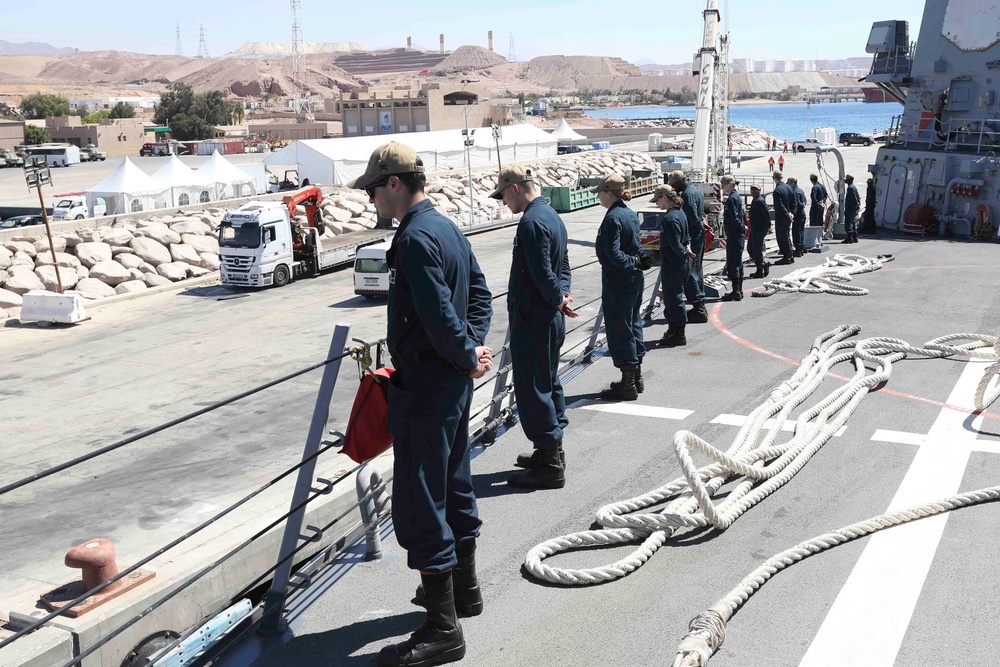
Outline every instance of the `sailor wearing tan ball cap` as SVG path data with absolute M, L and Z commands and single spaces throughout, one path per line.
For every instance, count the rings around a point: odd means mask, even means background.
M 639 221 L 637 215 L 625 203 L 632 198 L 623 177 L 617 174 L 609 174 L 591 191 L 597 193 L 602 206 L 608 209 L 599 229 L 596 245 L 597 256 L 602 268 L 602 299 L 609 353 L 616 368 L 621 370 L 622 378 L 601 394 L 602 398 L 613 400 L 636 400 L 644 388 L 641 373 L 641 364 L 645 352 L 640 311 L 644 281 L 643 270 L 652 266 L 652 261 L 642 253 L 639 238 Z

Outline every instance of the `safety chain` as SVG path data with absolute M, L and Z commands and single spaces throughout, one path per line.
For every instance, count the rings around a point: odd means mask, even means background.
M 768 297 L 779 292 L 794 292 L 816 294 L 823 293 L 847 296 L 864 296 L 870 294 L 868 289 L 847 284 L 852 281 L 852 275 L 872 272 L 881 269 L 884 263 L 895 260 L 891 254 L 879 255 L 874 259 L 854 254 L 838 254 L 826 260 L 822 265 L 798 269 L 781 278 L 776 278 L 764 283 L 750 294 L 754 297 Z
M 892 373 L 892 364 L 911 355 L 934 358 L 955 356 L 1000 361 L 1000 338 L 973 334 L 956 334 L 938 338 L 918 348 L 894 338 L 872 338 L 856 342 L 845 340 L 861 331 L 858 326 L 842 326 L 815 339 L 811 351 L 791 378 L 772 391 L 766 401 L 751 412 L 728 451 L 721 451 L 687 430 L 677 432 L 673 441 L 675 455 L 683 472 L 682 476 L 646 494 L 599 508 L 596 520 L 605 529 L 583 531 L 548 540 L 531 549 L 525 557 L 525 568 L 537 579 L 565 585 L 587 585 L 616 580 L 641 567 L 666 540 L 682 529 L 693 530 L 709 526 L 725 531 L 741 515 L 790 480 L 845 423 L 871 389 L 887 382 Z M 609 565 L 584 569 L 557 568 L 543 563 L 544 558 L 571 549 L 641 541 L 635 552 Z M 797 417 L 794 435 L 787 443 L 775 444 L 790 413 L 812 395 L 834 365 L 849 361 L 855 365 L 855 376 Z M 737 484 L 717 505 L 712 500 L 723 485 L 739 477 Z M 696 469 L 691 454 L 693 450 L 714 461 L 710 465 Z M 1000 390 L 995 390 L 976 405 L 988 404 L 1000 397 Z M 665 502 L 670 502 L 658 513 L 636 513 Z M 765 429 L 765 422 L 774 417 L 772 425 Z

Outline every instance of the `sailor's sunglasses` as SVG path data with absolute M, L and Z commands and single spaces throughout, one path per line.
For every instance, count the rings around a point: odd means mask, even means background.
M 380 187 L 383 187 L 388 184 L 389 178 L 390 177 L 386 176 L 378 179 L 365 188 L 365 192 L 371 200 L 375 197 L 375 190 Z

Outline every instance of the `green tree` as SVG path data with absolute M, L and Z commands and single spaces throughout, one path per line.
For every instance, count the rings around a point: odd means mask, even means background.
M 181 141 L 192 140 L 199 140 L 212 138 L 214 134 L 214 125 L 208 123 L 200 117 L 186 114 L 176 114 L 170 121 L 170 125 L 173 137 Z
M 235 125 L 241 125 L 245 118 L 245 107 L 239 100 L 231 102 L 230 110 L 230 124 Z
M 25 126 L 25 143 L 29 145 L 33 145 L 47 143 L 51 140 L 45 131 L 40 128 L 30 125 Z
M 86 124 L 96 124 L 111 117 L 111 111 L 103 109 L 82 117 L 82 122 Z
M 132 105 L 120 100 L 110 111 L 109 117 L 112 119 L 125 118 L 134 118 L 136 114 L 135 109 Z
M 68 99 L 62 96 L 49 94 L 37 93 L 23 98 L 21 102 L 21 112 L 27 119 L 43 119 L 49 117 L 68 116 L 70 111 L 70 103 Z

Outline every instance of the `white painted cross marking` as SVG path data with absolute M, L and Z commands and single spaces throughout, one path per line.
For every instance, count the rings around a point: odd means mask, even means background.
M 747 416 L 732 414 L 722 414 L 713 419 L 711 423 L 738 427 L 742 427 L 748 418 Z M 795 425 L 795 420 L 790 420 L 783 423 L 781 431 L 794 433 Z M 764 429 L 769 430 L 775 423 L 774 419 L 765 420 Z M 842 436 L 848 426 L 844 425 L 833 435 L 836 437 Z
M 863 665 L 867 667 L 892 667 L 896 658 L 949 516 L 945 513 L 875 534 L 868 543 L 801 662 L 800 667 L 842 667 L 846 665 Z M 972 422 L 972 431 L 965 426 L 970 414 L 944 407 L 926 436 L 879 430 L 876 439 L 918 445 L 919 449 L 887 511 L 894 511 L 956 494 L 959 490 L 971 451 L 1000 451 L 995 444 L 976 440 L 982 417 Z M 973 411 L 975 391 L 990 363 L 968 362 L 948 400 L 949 405 Z
M 695 411 L 670 408 L 620 403 L 609 403 L 597 401 L 582 400 L 567 407 L 571 409 L 581 409 L 634 416 L 657 418 L 663 419 L 684 420 Z

